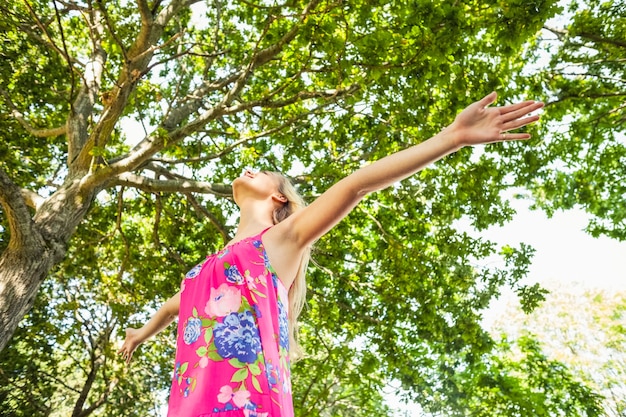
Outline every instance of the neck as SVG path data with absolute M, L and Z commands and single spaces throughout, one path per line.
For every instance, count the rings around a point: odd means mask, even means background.
M 253 205 L 245 205 L 240 208 L 240 217 L 236 233 L 231 242 L 231 243 L 257 234 L 269 227 L 273 226 L 273 221 L 272 217 L 273 207 L 269 208 L 264 205 L 260 208 L 258 203 Z

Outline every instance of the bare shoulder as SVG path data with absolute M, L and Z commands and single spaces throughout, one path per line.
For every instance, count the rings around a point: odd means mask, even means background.
M 269 229 L 262 237 L 263 244 L 269 261 L 276 273 L 278 277 L 286 288 L 289 288 L 295 279 L 303 252 L 303 249 L 298 245 L 296 236 L 294 235 L 290 219 L 289 218 Z

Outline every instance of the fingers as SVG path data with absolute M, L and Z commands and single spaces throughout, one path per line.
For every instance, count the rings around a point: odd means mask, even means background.
M 534 115 L 530 116 L 524 117 L 514 119 L 509 121 L 502 124 L 501 129 L 500 127 L 501 132 L 507 132 L 511 130 L 514 130 L 527 125 L 535 122 L 539 120 L 540 116 L 538 115 Z
M 536 101 L 526 101 L 518 103 L 512 105 L 504 106 L 500 108 L 500 113 L 503 117 L 505 121 L 509 121 L 513 120 L 518 119 L 543 107 L 543 103 Z
M 497 93 L 494 91 L 489 94 L 480 100 L 478 103 L 482 108 L 489 106 L 490 104 L 494 103 L 497 98 Z
M 132 358 L 132 357 L 134 350 L 129 347 L 130 346 L 123 345 L 117 352 L 122 358 L 125 362 L 127 364 L 129 364 Z
M 126 364 L 129 364 L 132 358 L 133 352 L 131 351 L 124 350 L 121 355 L 124 360 Z
M 500 129 L 503 134 L 511 130 L 514 130 L 535 122 L 541 117 L 538 115 L 528 115 L 531 113 L 543 107 L 543 103 L 534 101 L 526 101 L 500 108 L 500 114 L 503 122 Z M 520 133 L 516 134 L 512 134 L 506 133 L 502 140 L 515 140 L 526 139 L 530 137 L 530 135 Z

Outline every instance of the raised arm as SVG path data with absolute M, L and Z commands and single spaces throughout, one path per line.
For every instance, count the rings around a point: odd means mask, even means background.
M 497 96 L 495 92 L 469 106 L 458 115 L 454 122 L 437 135 L 419 144 L 388 156 L 358 170 L 336 183 L 306 208 L 296 213 L 284 222 L 289 240 L 295 243 L 296 248 L 305 247 L 326 233 L 350 212 L 366 194 L 385 188 L 400 180 L 407 178 L 432 163 L 465 146 L 497 142 L 507 140 L 523 140 L 531 137 L 526 133 L 504 133 L 537 121 L 540 116 L 528 114 L 544 106 L 541 102 L 528 101 L 501 107 L 487 107 L 495 101 Z
M 155 335 L 167 327 L 178 315 L 180 303 L 180 292 L 178 292 L 164 303 L 155 314 L 145 325 L 138 329 L 132 328 L 127 328 L 124 343 L 118 352 L 128 364 L 130 361 L 134 352 L 138 346 L 149 338 Z

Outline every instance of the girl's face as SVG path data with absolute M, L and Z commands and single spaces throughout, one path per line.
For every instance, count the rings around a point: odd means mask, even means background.
M 278 193 L 279 184 L 277 178 L 265 171 L 256 172 L 249 169 L 246 169 L 242 175 L 233 181 L 233 195 L 236 202 L 246 194 L 251 195 L 257 198 L 264 199 Z

